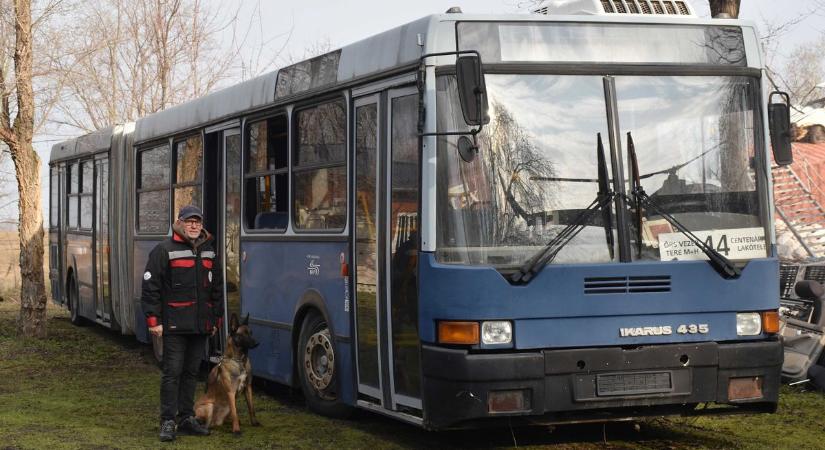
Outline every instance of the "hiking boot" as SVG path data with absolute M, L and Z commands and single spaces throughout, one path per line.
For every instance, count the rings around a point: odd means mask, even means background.
M 189 416 L 179 422 L 177 429 L 179 433 L 183 434 L 194 435 L 209 435 L 210 433 L 207 427 L 203 425 L 193 416 Z
M 175 420 L 166 420 L 161 422 L 159 439 L 163 442 L 174 441 L 176 437 L 175 428 L 176 430 Z

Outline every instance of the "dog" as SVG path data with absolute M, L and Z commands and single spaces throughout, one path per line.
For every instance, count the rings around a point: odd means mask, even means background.
M 220 362 L 210 371 L 207 381 L 205 394 L 200 397 L 195 405 L 196 418 L 208 428 L 219 426 L 226 420 L 227 416 L 231 416 L 233 433 L 240 435 L 240 425 L 236 405 L 236 396 L 243 391 L 246 401 L 252 426 L 261 426 L 256 418 L 252 398 L 252 371 L 248 351 L 258 346 L 258 342 L 253 338 L 251 330 L 248 325 L 249 313 L 241 324 L 233 312 L 230 322 L 230 329 L 225 352 Z

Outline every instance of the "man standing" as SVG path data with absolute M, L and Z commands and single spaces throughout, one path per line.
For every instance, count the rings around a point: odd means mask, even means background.
M 151 252 L 143 276 L 141 302 L 150 334 L 163 338 L 163 353 L 161 389 L 161 414 L 160 441 L 173 441 L 177 433 L 200 435 L 209 435 L 209 430 L 195 419 L 193 408 L 196 379 L 202 358 L 206 351 L 208 335 L 213 335 L 222 325 L 223 307 L 222 273 L 216 262 L 212 236 L 203 227 L 203 214 L 198 207 L 189 205 L 181 208 L 178 218 L 174 223 L 172 238 L 158 244 Z

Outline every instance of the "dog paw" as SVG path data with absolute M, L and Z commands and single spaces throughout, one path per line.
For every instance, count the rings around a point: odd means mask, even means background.
M 240 438 L 242 436 L 242 432 L 239 430 L 237 431 L 233 431 L 233 436 L 237 438 Z
M 255 420 L 251 422 L 252 426 L 254 426 L 259 427 L 263 425 L 259 422 L 260 421 Z

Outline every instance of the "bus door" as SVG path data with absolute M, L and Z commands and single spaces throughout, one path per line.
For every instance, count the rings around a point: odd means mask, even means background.
M 387 90 L 355 99 L 353 112 L 355 161 L 354 231 L 356 327 L 359 393 L 385 408 L 409 413 L 421 410 L 420 389 L 420 358 L 418 328 L 418 292 L 417 281 L 419 187 L 419 139 L 417 135 L 418 93 L 414 87 Z
M 67 207 L 65 195 L 66 185 L 65 163 L 61 163 L 53 166 L 53 174 L 50 181 L 57 184 L 53 192 L 56 194 L 51 196 L 50 201 L 57 204 L 57 208 L 52 207 L 53 214 L 57 217 L 49 220 L 54 220 L 54 242 L 50 242 L 50 259 L 55 259 L 50 264 L 50 275 L 52 279 L 52 298 L 62 305 L 67 299 L 65 289 L 65 268 L 64 257 L 65 253 L 64 248 L 66 228 L 66 214 L 64 211 Z
M 109 158 L 105 157 L 95 159 L 95 222 L 94 226 L 95 234 L 94 246 L 96 287 L 95 306 L 96 320 L 106 326 L 112 327 L 112 310 L 110 290 L 109 265 L 110 244 L 109 237 Z
M 220 352 L 225 348 L 225 341 L 228 329 L 228 318 L 233 313 L 240 314 L 240 299 L 239 252 L 240 242 L 241 138 L 240 130 L 237 122 L 220 126 L 218 130 L 207 130 L 205 138 L 206 149 L 205 154 L 204 203 L 205 227 L 216 236 L 214 243 L 223 272 L 225 305 L 224 318 L 224 329 L 219 331 L 213 339 L 211 353 Z

